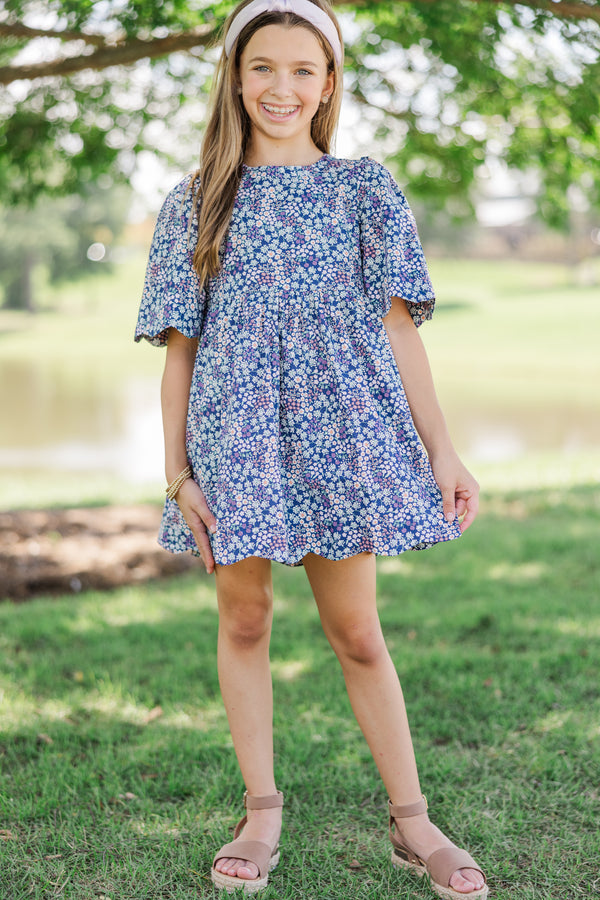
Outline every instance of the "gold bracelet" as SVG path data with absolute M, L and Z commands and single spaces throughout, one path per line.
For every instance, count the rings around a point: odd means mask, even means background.
M 166 493 L 169 500 L 174 500 L 178 492 L 182 485 L 188 478 L 192 477 L 192 471 L 189 465 L 167 486 Z
M 192 472 L 191 466 L 188 465 L 166 488 L 166 494 L 169 500 L 174 500 L 179 490 L 185 481 L 192 477 L 193 473 Z

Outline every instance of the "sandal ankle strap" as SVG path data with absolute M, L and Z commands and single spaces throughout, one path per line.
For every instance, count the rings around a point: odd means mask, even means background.
M 265 809 L 269 809 L 283 807 L 284 803 L 283 793 L 281 791 L 277 791 L 275 795 L 261 796 L 254 796 L 249 794 L 247 789 L 244 794 L 244 804 L 245 808 L 250 810 Z
M 413 817 L 425 813 L 428 808 L 427 800 L 424 794 L 421 799 L 411 804 L 399 805 L 393 805 L 390 799 L 388 800 L 389 812 L 391 818 L 404 818 Z

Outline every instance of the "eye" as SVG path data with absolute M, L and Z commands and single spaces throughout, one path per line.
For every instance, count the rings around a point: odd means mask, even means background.
M 310 71 L 305 69 L 299 69 L 297 73 L 307 75 L 311 75 L 314 74 Z
M 255 71 L 259 71 L 268 70 L 268 66 L 264 65 L 260 65 L 255 67 L 254 68 Z

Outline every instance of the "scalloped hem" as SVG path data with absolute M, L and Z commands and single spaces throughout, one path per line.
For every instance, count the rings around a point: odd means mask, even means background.
M 236 548 L 225 553 L 213 551 L 217 565 L 229 565 L 251 557 L 266 559 L 292 567 L 302 566 L 305 555 L 312 554 L 334 561 L 346 559 L 364 552 L 372 553 L 382 557 L 392 557 L 401 555 L 406 552 L 423 550 L 459 538 L 461 534 L 458 524 L 448 527 L 448 532 L 423 540 L 411 542 L 393 547 L 385 546 L 375 540 L 363 540 L 339 550 L 329 547 L 323 547 L 319 542 L 310 542 L 288 551 L 262 546 Z M 159 536 L 158 543 L 163 549 L 174 554 L 190 552 L 197 557 L 201 556 L 195 545 L 167 540 Z

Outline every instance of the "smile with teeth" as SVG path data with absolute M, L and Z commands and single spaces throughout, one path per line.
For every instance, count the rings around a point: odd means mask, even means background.
M 295 112 L 299 108 L 296 105 L 283 107 L 275 106 L 269 105 L 271 104 L 262 103 L 263 108 L 272 115 L 284 117 L 290 115 Z

